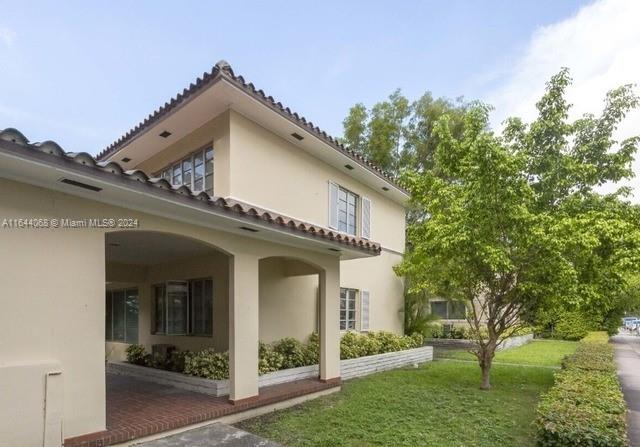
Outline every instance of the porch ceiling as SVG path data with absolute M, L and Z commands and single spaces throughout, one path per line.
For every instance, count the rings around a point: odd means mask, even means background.
M 142 231 L 126 231 L 106 234 L 106 261 L 140 265 L 151 265 L 179 260 L 191 257 L 202 256 L 217 251 L 201 243 L 182 237 L 162 233 Z

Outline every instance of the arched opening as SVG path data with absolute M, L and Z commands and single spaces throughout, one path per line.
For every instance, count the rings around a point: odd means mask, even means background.
M 105 234 L 105 266 L 106 270 L 105 287 L 105 349 L 107 361 L 123 361 L 126 357 L 125 349 L 132 344 L 143 344 L 149 353 L 161 355 L 169 349 L 198 351 L 210 347 L 222 352 L 228 350 L 229 318 L 229 255 L 219 248 L 194 239 L 171 233 L 135 230 L 112 232 Z

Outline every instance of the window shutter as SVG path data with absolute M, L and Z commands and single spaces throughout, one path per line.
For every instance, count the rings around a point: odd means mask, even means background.
M 370 331 L 370 295 L 369 291 L 363 290 L 361 292 L 361 320 L 360 331 Z
M 369 239 L 371 238 L 371 200 L 363 196 L 362 201 L 362 229 L 361 234 L 362 238 Z
M 334 182 L 329 182 L 329 227 L 336 229 L 338 228 L 338 214 L 337 210 L 338 206 L 338 187 Z

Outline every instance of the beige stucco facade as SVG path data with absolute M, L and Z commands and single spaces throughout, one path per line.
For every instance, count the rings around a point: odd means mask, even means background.
M 21 405 L 18 419 L 15 404 L 0 405 L 0 445 L 15 445 L 14 439 L 20 439 L 21 445 L 41 445 L 43 429 L 42 406 L 45 388 L 41 373 L 43 369 L 61 370 L 63 381 L 62 414 L 65 438 L 101 431 L 105 428 L 105 288 L 107 275 L 121 275 L 124 284 L 134 284 L 142 277 L 147 285 L 159 277 L 189 275 L 193 273 L 219 275 L 219 286 L 224 289 L 219 259 L 212 259 L 211 265 L 194 260 L 169 266 L 163 264 L 144 268 L 105 267 L 105 239 L 109 231 L 102 229 L 52 229 L 4 228 L 0 233 L 0 276 L 4 284 L 3 311 L 0 315 L 0 386 L 4 392 L 20 390 L 24 402 L 39 402 L 38 406 Z M 34 218 L 55 219 L 97 217 L 129 218 L 138 219 L 138 231 L 163 233 L 189 238 L 227 255 L 228 302 L 219 306 L 228 305 L 228 341 L 231 357 L 232 400 L 257 395 L 257 346 L 259 326 L 259 268 L 261 259 L 282 258 L 299 260 L 321 270 L 320 297 L 324 318 L 322 328 L 336 328 L 338 323 L 339 260 L 337 256 L 254 239 L 105 204 L 1 178 L 0 215 L 12 218 Z M 322 378 L 339 377 L 339 360 L 338 331 L 321 329 Z M 140 318 L 141 338 L 146 344 L 157 341 L 146 330 L 145 318 Z M 224 331 L 219 328 L 220 339 L 215 337 L 210 341 L 224 347 Z M 208 345 L 206 341 L 189 338 L 193 348 Z M 23 431 L 16 431 L 12 421 L 21 420 Z M 148 304 L 141 300 L 142 313 Z M 140 292 L 144 297 L 147 287 L 141 287 Z

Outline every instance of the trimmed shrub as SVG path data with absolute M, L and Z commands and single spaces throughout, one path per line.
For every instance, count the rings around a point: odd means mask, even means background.
M 554 328 L 553 337 L 562 339 L 575 341 L 580 340 L 587 336 L 592 327 L 588 319 L 581 312 L 565 312 L 557 322 Z
M 411 336 L 400 336 L 387 331 L 373 332 L 363 334 L 353 331 L 349 331 L 342 336 L 340 344 L 341 359 L 348 359 L 390 352 L 394 352 L 419 347 L 423 345 L 424 339 L 420 334 L 415 334 Z
M 314 332 L 309 337 L 307 341 L 304 346 L 305 365 L 313 365 L 319 363 L 320 341 L 318 333 Z
M 608 338 L 606 333 L 596 333 L 585 337 L 579 344 L 574 354 L 565 359 L 562 370 L 555 375 L 555 384 L 541 399 L 537 409 L 537 440 L 539 446 L 552 447 L 569 447 L 581 445 L 597 447 L 623 447 L 627 445 L 625 416 L 626 408 L 616 373 L 612 346 L 607 343 Z
M 260 375 L 276 371 L 283 369 L 284 357 L 279 353 L 274 350 L 272 345 L 266 344 L 259 341 L 259 354 L 258 371 Z
M 147 366 L 150 360 L 150 356 L 147 352 L 145 346 L 138 344 L 134 344 L 126 347 L 126 356 L 127 362 L 134 364 L 143 366 Z
M 304 346 L 301 342 L 294 338 L 288 337 L 277 341 L 272 344 L 272 347 L 275 352 L 281 355 L 283 359 L 282 364 L 282 369 L 297 368 L 295 367 L 305 366 L 306 359 Z
M 217 380 L 227 379 L 229 376 L 229 357 L 228 352 L 220 353 L 216 352 L 212 347 L 198 352 L 189 352 L 185 354 L 184 361 L 184 373 L 189 375 Z

